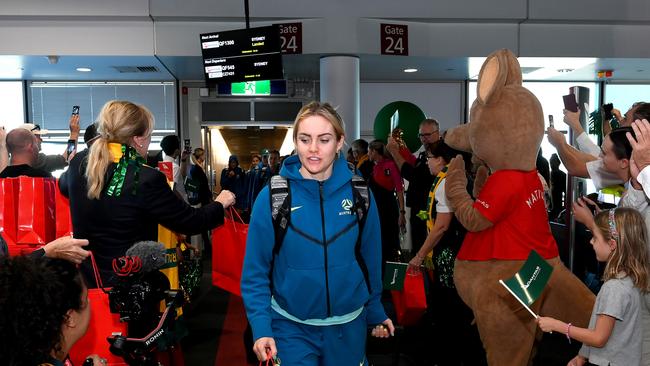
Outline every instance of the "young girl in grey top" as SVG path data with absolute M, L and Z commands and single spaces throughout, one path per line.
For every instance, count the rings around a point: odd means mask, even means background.
M 551 317 L 538 317 L 538 324 L 544 332 L 564 332 L 569 340 L 572 338 L 583 343 L 578 355 L 568 363 L 573 366 L 592 365 L 630 366 L 641 365 L 642 341 L 641 310 L 643 293 L 647 292 L 649 283 L 648 279 L 650 262 L 646 244 L 647 236 L 643 218 L 636 210 L 628 208 L 619 208 L 601 212 L 596 215 L 594 224 L 590 228 L 593 234 L 591 242 L 598 260 L 607 263 L 604 274 L 605 282 L 597 296 L 588 329 L 576 327 Z

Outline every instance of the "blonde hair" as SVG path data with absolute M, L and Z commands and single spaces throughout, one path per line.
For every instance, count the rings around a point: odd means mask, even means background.
M 650 274 L 650 264 L 649 253 L 647 243 L 647 234 L 644 219 L 637 210 L 629 208 L 616 208 L 614 214 L 614 229 L 617 234 L 615 238 L 610 227 L 609 216 L 609 211 L 602 211 L 596 215 L 595 220 L 597 228 L 606 240 L 615 240 L 617 245 L 610 255 L 602 279 L 606 281 L 615 278 L 620 278 L 622 273 L 629 276 L 636 287 L 645 292 L 650 291 L 648 277 Z
M 154 126 L 154 117 L 146 107 L 127 101 L 120 101 L 114 100 L 106 103 L 103 107 L 98 117 L 98 132 L 100 136 L 90 148 L 86 170 L 88 189 L 87 195 L 89 199 L 99 199 L 104 186 L 107 171 L 109 166 L 114 160 L 108 146 L 109 143 L 118 143 L 126 145 L 130 145 L 134 136 L 150 136 Z
M 305 119 L 312 116 L 320 116 L 328 120 L 334 129 L 337 141 L 340 141 L 344 134 L 344 123 L 341 117 L 329 103 L 323 103 L 315 101 L 314 100 L 301 108 L 297 115 L 293 125 L 293 135 L 294 143 L 297 139 L 299 124 Z

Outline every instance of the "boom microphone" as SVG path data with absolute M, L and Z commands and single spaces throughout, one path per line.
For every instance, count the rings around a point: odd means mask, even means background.
M 146 273 L 155 271 L 162 267 L 166 263 L 165 248 L 161 243 L 153 241 L 141 241 L 136 243 L 126 251 L 126 256 L 135 257 L 140 258 L 142 264 L 141 273 Z
M 170 283 L 166 275 L 158 270 L 166 264 L 166 250 L 162 244 L 154 241 L 142 241 L 136 243 L 128 249 L 125 256 L 114 259 L 114 269 L 120 278 L 109 294 L 109 305 L 113 313 L 119 313 L 121 320 L 129 322 L 129 336 L 141 337 L 147 334 L 158 322 L 160 302 L 165 298 L 166 291 L 170 289 Z

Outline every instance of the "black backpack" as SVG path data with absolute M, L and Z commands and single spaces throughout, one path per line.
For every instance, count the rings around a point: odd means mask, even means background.
M 269 183 L 271 213 L 274 230 L 274 238 L 273 257 L 271 261 L 271 267 L 269 273 L 271 277 L 275 257 L 280 251 L 286 233 L 290 225 L 291 205 L 291 198 L 289 182 L 286 178 L 279 175 L 271 176 Z M 363 229 L 370 204 L 370 197 L 367 183 L 360 175 L 354 174 L 351 181 L 351 188 L 353 193 L 354 203 L 351 209 L 356 214 L 359 232 L 355 246 L 355 256 L 361 268 L 369 293 L 370 291 L 370 285 L 367 267 L 361 255 L 361 242 Z M 354 166 L 350 165 L 350 169 L 354 172 Z

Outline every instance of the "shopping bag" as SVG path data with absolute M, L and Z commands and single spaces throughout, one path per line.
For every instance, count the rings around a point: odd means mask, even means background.
M 408 326 L 417 324 L 426 310 L 427 305 L 422 271 L 416 271 L 408 270 L 404 280 L 404 285 L 403 290 L 399 291 L 395 290 L 391 291 L 393 301 L 397 317 L 397 322 L 402 325 Z
M 16 221 L 17 215 L 18 185 L 18 178 L 4 178 L 0 180 L 0 234 L 8 246 L 10 255 L 20 255 L 21 253 L 17 252 L 16 241 L 17 225 Z
M 59 238 L 65 236 L 72 236 L 73 234 L 71 219 L 70 207 L 68 198 L 63 195 L 58 188 L 59 180 L 57 182 L 55 189 L 55 238 Z
M 18 178 L 19 192 L 17 218 L 17 244 L 32 245 L 43 245 L 55 239 L 55 220 L 54 216 L 55 208 L 55 180 L 51 178 L 36 178 L 21 176 Z
M 110 345 L 107 338 L 112 335 L 118 333 L 126 337 L 127 333 L 127 324 L 119 321 L 119 314 L 115 314 L 110 312 L 108 293 L 109 289 L 104 289 L 92 251 L 90 257 L 98 288 L 88 289 L 88 298 L 91 309 L 89 325 L 86 334 L 74 344 L 69 353 L 70 358 L 74 365 L 82 365 L 86 357 L 92 354 L 96 354 L 103 358 L 107 359 L 107 365 L 127 365 L 122 358 L 111 353 L 109 349 Z
M 158 169 L 166 176 L 167 180 L 167 181 L 172 182 L 174 181 L 173 168 L 173 164 L 170 162 L 158 162 Z
M 248 228 L 248 224 L 245 224 L 235 209 L 230 209 L 231 216 L 225 218 L 223 225 L 214 229 L 212 233 L 212 284 L 241 297 L 240 285 Z

